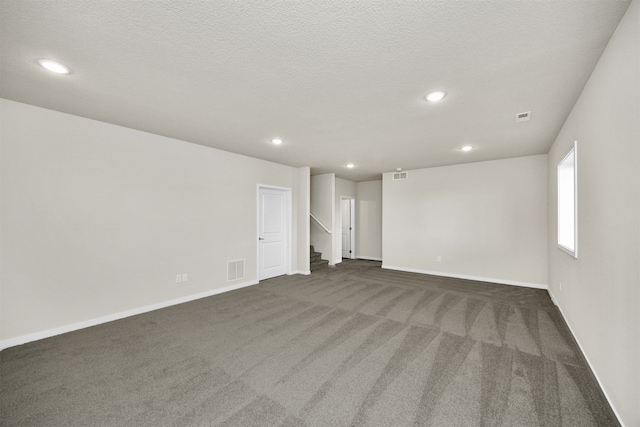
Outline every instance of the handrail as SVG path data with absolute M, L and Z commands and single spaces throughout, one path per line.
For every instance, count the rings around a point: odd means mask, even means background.
M 318 218 L 313 215 L 313 213 L 310 213 L 310 217 L 319 225 L 323 228 L 326 233 L 330 234 L 332 233 Z

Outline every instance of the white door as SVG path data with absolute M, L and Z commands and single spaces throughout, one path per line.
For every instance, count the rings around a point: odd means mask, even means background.
M 266 188 L 259 188 L 259 218 L 258 222 L 259 242 L 258 260 L 259 280 L 262 280 L 286 274 L 287 272 L 287 232 L 288 228 L 287 199 L 288 192 L 285 190 Z
M 351 245 L 351 231 L 352 227 L 351 214 L 351 199 L 341 199 L 341 212 L 342 234 L 342 258 L 351 258 L 352 254 Z

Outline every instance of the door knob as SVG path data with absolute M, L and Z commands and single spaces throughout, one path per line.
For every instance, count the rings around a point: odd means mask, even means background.
M 264 240 L 264 238 L 260 237 L 259 238 L 260 241 Z

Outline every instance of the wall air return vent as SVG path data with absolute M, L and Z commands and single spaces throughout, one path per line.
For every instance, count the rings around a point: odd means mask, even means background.
M 237 280 L 245 278 L 245 267 L 244 269 L 245 259 L 237 260 L 228 261 L 227 268 L 227 280 L 228 282 Z
M 408 177 L 408 173 L 406 172 L 394 172 L 393 175 L 393 180 L 406 180 Z
M 529 112 L 525 112 L 517 114 L 516 115 L 516 123 L 524 122 L 525 121 L 529 121 L 531 117 L 531 111 L 527 111 Z

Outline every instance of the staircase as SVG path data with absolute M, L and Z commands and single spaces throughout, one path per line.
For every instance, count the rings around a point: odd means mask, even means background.
M 312 245 L 310 248 L 310 270 L 311 272 L 324 268 L 328 266 L 329 261 L 321 259 L 322 254 L 319 252 L 315 252 L 314 248 Z

